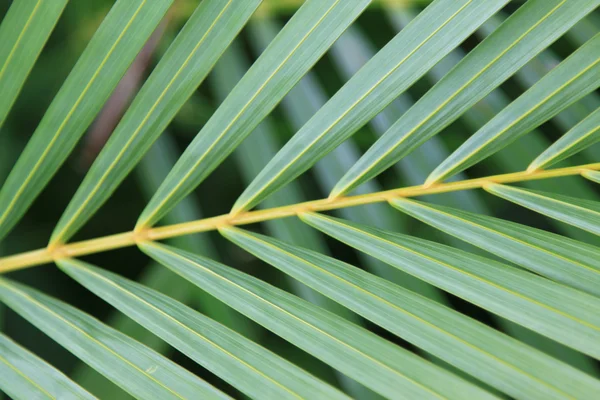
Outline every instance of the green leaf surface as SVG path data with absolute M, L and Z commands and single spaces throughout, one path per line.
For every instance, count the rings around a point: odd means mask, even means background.
M 391 332 L 516 398 L 543 398 L 587 397 L 600 390 L 600 383 L 576 370 L 450 309 L 345 263 L 309 250 L 287 244 L 281 241 L 235 228 L 222 231 L 227 238 L 259 258 L 337 301 Z M 487 397 L 484 393 L 456 393 L 465 398 L 478 398 Z M 302 219 L 309 222 L 320 217 L 314 214 L 303 214 Z
M 249 184 L 252 180 L 276 153 L 280 146 L 278 140 L 280 136 L 274 118 L 268 115 L 246 140 L 240 144 L 233 154 L 239 166 L 239 171 L 245 183 Z M 265 226 L 268 232 L 275 237 L 327 254 L 329 251 L 323 236 L 308 227 L 297 219 L 288 218 L 266 221 Z M 243 49 L 234 43 L 222 58 L 214 73 L 216 91 L 224 99 L 226 95 L 242 77 L 247 67 L 247 61 L 243 56 Z M 292 292 L 300 297 L 324 308 L 361 326 L 362 322 L 355 314 L 300 282 L 286 275 L 287 280 L 292 288 Z M 250 21 L 246 29 L 256 53 L 260 54 L 276 36 L 282 27 L 268 18 L 262 16 Z M 288 204 L 300 203 L 307 200 L 299 183 L 294 182 L 263 203 L 263 207 L 272 207 Z M 339 372 L 334 370 L 342 388 L 355 399 L 377 399 L 378 395 Z M 282 101 L 283 108 L 296 95 L 298 87 L 303 86 L 311 74 L 309 71 Z
M 277 132 L 272 118 L 267 117 L 262 122 L 246 140 L 238 146 L 233 154 L 239 166 L 240 173 L 245 182 L 249 183 L 252 179 L 277 152 Z M 323 236 L 308 227 L 299 220 L 290 218 L 265 221 L 266 228 L 270 234 L 281 239 L 324 253 L 329 252 Z M 223 100 L 243 75 L 246 61 L 243 57 L 242 48 L 234 43 L 222 57 L 213 74 L 215 90 L 217 97 Z M 297 295 L 334 313 L 356 323 L 361 323 L 354 314 L 294 279 L 290 279 L 290 284 Z M 302 193 L 302 188 L 298 185 L 291 184 L 264 203 L 264 207 L 275 207 L 287 204 L 301 203 L 307 200 Z
M 582 171 L 582 176 L 594 182 L 599 183 L 600 183 L 600 172 L 598 171 L 587 170 L 583 172 Z
M 1 128 L 24 83 L 42 49 L 55 26 L 68 0 L 23 0 L 14 1 L 5 16 L 0 27 L 0 79 L 0 87 L 2 91 L 0 98 L 0 126 Z
M 204 79 L 221 55 L 245 24 L 262 0 L 203 0 L 192 15 L 144 85 L 89 171 L 55 228 L 50 241 L 51 245 L 67 241 L 97 210 L 109 197 L 149 149 L 152 144 L 168 125 L 175 115 Z
M 464 170 L 503 148 L 530 131 L 548 120 L 587 94 L 597 89 L 600 85 L 600 34 L 597 34 L 551 71 L 490 121 L 464 143 L 429 175 L 426 184 L 433 184 Z
M 599 108 L 566 133 L 557 141 L 534 160 L 528 167 L 528 171 L 534 171 L 539 169 L 543 169 L 567 158 L 587 148 L 600 141 L 600 108 Z
M 327 96 L 315 76 L 308 73 L 282 102 L 282 109 L 293 129 L 298 130 L 327 102 Z M 327 156 L 315 164 L 315 179 L 323 194 L 326 195 L 343 174 L 358 160 L 360 153 L 358 146 L 350 139 L 341 144 Z M 347 68 L 341 68 L 348 79 L 375 54 L 375 49 L 367 49 L 360 46 L 366 44 L 366 37 L 359 43 L 353 40 L 361 37 L 357 27 L 352 26 L 348 29 L 332 47 L 330 56 L 336 64 L 345 64 Z M 403 222 L 386 204 L 371 204 L 360 207 L 344 208 L 339 210 L 340 215 L 345 218 L 359 222 L 370 222 L 379 227 L 387 229 L 405 229 Z M 442 296 L 437 289 L 421 281 L 399 271 L 371 257 L 365 256 L 361 252 L 357 253 L 366 268 L 380 276 L 418 292 L 443 301 Z M 269 32 L 269 21 L 261 20 L 260 24 L 252 25 L 260 35 L 255 35 L 258 39 Z M 373 181 L 359 189 L 361 193 L 376 192 L 383 189 Z M 270 200 L 294 185 L 294 181 L 267 198 L 261 204 L 266 205 Z M 294 244 L 303 245 L 295 241 Z M 305 225 L 298 221 L 301 226 Z
M 147 287 L 158 291 L 182 303 L 194 306 L 207 316 L 237 331 L 250 339 L 259 340 L 261 334 L 246 318 L 170 270 L 155 262 L 150 262 L 135 280 Z M 142 191 L 143 197 L 149 199 L 172 167 L 180 153 L 170 132 L 164 132 L 137 166 L 134 173 Z M 121 332 L 160 353 L 167 356 L 175 350 L 170 345 L 118 310 L 114 310 L 110 316 L 106 319 L 106 323 Z M 106 385 L 105 379 L 94 370 L 82 362 L 71 374 L 75 380 L 102 399 L 119 399 L 117 391 L 124 393 L 113 385 Z M 219 257 L 214 250 L 214 244 L 206 234 L 180 236 L 172 240 L 173 245 L 211 257 Z M 193 198 L 189 197 L 179 203 L 165 218 L 167 222 L 173 224 L 202 218 L 199 206 Z
M 0 192 L 0 240 L 15 225 L 65 160 L 81 136 L 99 111 L 133 60 L 171 5 L 172 0 L 119 0 L 114 5 L 96 32 L 51 104 L 6 181 Z
M 529 162 L 550 146 L 551 144 L 542 131 L 537 129 L 523 136 L 505 148 L 491 156 L 487 165 L 495 165 L 503 171 L 525 170 Z M 477 131 L 497 114 L 510 104 L 511 100 L 503 91 L 495 90 L 463 114 L 461 119 L 470 131 Z M 528 188 L 549 191 L 563 191 L 577 197 L 594 199 L 597 195 L 589 185 L 581 179 L 573 178 L 559 179 L 534 180 L 522 182 L 524 186 Z M 560 63 L 560 59 L 549 51 L 544 51 L 517 72 L 513 78 L 526 88 L 532 86 L 553 68 Z M 557 115 L 553 120 L 560 129 L 568 130 L 583 118 L 600 105 L 600 97 L 592 93 Z M 458 48 L 454 50 L 431 70 L 431 75 L 437 80 L 442 79 L 446 72 L 458 64 L 464 56 L 464 52 Z M 577 240 L 588 241 L 590 235 L 576 228 L 552 219 L 548 219 L 549 224 L 559 233 Z M 502 11 L 489 19 L 478 31 L 480 35 L 485 36 L 491 34 L 503 21 Z M 587 162 L 594 163 L 597 159 L 592 147 L 582 152 L 587 158 Z M 567 35 L 581 27 L 587 17 L 569 31 Z M 467 203 L 465 201 L 452 205 L 465 208 Z M 597 100 L 598 104 L 588 109 L 586 99 L 593 105 Z M 445 157 L 432 167 L 430 171 L 442 162 Z M 436 195 L 435 203 L 439 202 L 441 197 Z M 394 18 L 395 23 L 401 23 L 398 18 Z M 459 178 L 460 173 L 449 179 Z M 431 140 L 418 149 L 424 148 Z M 479 210 L 467 210 L 483 213 Z M 424 179 L 417 183 L 423 183 Z
M 457 209 L 404 199 L 393 201 L 394 207 L 440 230 L 539 274 L 595 295 L 600 295 L 600 249 L 596 247 L 569 238 L 500 219 L 467 212 Z
M 90 316 L 66 304 L 16 282 L 0 279 L 0 300 L 46 334 L 136 398 L 147 399 L 156 399 L 207 398 L 222 399 L 228 397 L 187 371 L 150 349 L 117 331 L 104 325 Z
M 594 360 L 582 354 L 505 319 L 491 315 L 500 330 L 527 344 L 591 374 L 597 373 Z M 400 185 L 420 185 L 426 178 L 427 174 L 431 171 L 450 154 L 440 136 L 434 136 L 398 163 L 392 168 L 401 180 Z M 358 29 L 351 26 L 334 45 L 330 56 L 342 75 L 348 79 L 376 53 L 366 36 Z M 365 224 L 389 231 L 408 232 L 412 225 L 410 219 L 386 205 L 385 203 L 339 209 L 336 213 L 344 219 Z M 448 306 L 448 299 L 441 291 L 425 282 L 405 273 L 361 252 L 357 252 L 362 265 L 377 275 Z M 338 181 L 358 159 L 359 151 L 348 148 L 353 146 L 352 140 L 348 140 L 315 165 L 315 180 L 324 181 L 323 192 L 328 194 Z M 448 206 L 464 208 L 469 211 L 485 214 L 491 214 L 479 191 L 457 191 L 448 193 L 422 197 Z M 377 135 L 382 135 L 414 103 L 408 93 L 404 93 L 370 122 L 371 130 Z M 462 50 L 457 48 L 431 69 L 427 75 L 435 81 L 439 80 L 463 58 Z M 480 107 L 468 110 L 466 114 L 485 119 L 499 105 L 491 99 L 503 94 L 496 90 L 478 103 Z M 398 9 L 388 9 L 391 24 L 400 32 L 418 13 L 404 8 Z M 359 186 L 354 193 L 361 194 L 381 191 L 377 180 L 370 180 Z M 472 246 L 451 236 L 442 236 L 438 239 L 453 247 L 473 250 Z M 532 151 L 524 160 L 530 160 L 547 146 L 542 145 L 537 153 L 534 146 L 522 149 Z M 452 178 L 466 179 L 462 173 Z M 302 103 L 298 101 L 295 108 L 302 109 Z M 530 135 L 524 138 L 534 140 L 534 136 Z M 584 186 L 583 182 L 575 180 L 580 186 Z M 578 232 L 577 228 L 568 227 Z
M 499 328 L 517 339 L 552 356 L 568 363 L 594 376 L 598 376 L 598 369 L 594 360 L 576 351 L 540 335 L 503 318 L 493 318 Z M 507 171 L 526 168 L 528 162 L 546 149 L 550 144 L 541 131 L 533 131 L 508 147 L 492 156 L 489 160 L 501 169 Z M 399 162 L 396 168 L 409 172 L 417 170 L 419 165 L 424 165 L 420 174 L 416 174 L 405 184 L 418 185 L 425 181 L 427 175 L 449 155 L 441 136 L 437 134 Z M 474 132 L 480 128 L 511 102 L 510 98 L 501 90 L 495 90 L 490 93 L 461 116 L 460 122 L 470 131 Z M 491 205 L 485 199 L 480 191 L 458 191 L 434 196 L 422 196 L 424 200 L 481 214 L 488 215 L 492 214 Z M 524 182 L 525 186 L 536 188 L 548 187 L 551 192 L 554 186 L 559 186 L 566 191 L 583 197 L 588 196 L 593 197 L 593 193 L 583 180 L 571 179 L 530 181 Z M 440 80 L 465 57 L 465 52 L 461 48 L 457 48 L 430 70 L 428 76 L 434 83 Z M 391 8 L 388 13 L 391 24 L 398 30 L 402 30 L 419 11 L 415 10 Z M 484 32 L 483 37 L 487 36 L 499 27 L 506 17 L 504 12 L 499 12 L 486 21 L 476 33 Z M 550 219 L 550 224 L 560 233 L 575 239 L 588 234 L 575 228 Z M 517 72 L 515 78 L 519 79 L 521 72 L 529 72 L 539 79 L 550 69 L 538 68 L 539 63 L 530 62 Z M 456 248 L 471 251 L 475 250 L 471 245 L 451 236 L 440 235 L 439 240 Z M 539 54 L 534 60 L 542 58 L 555 58 L 549 50 Z M 385 228 L 367 220 L 362 222 L 385 230 L 402 232 L 402 230 Z M 459 173 L 449 180 L 466 179 L 465 173 Z M 570 115 L 574 107 L 570 107 L 558 116 Z M 371 180 L 357 188 L 357 192 L 375 181 Z M 582 25 L 581 21 L 566 34 L 577 30 Z M 385 131 L 398 118 L 394 117 L 385 127 Z M 552 60 L 552 65 L 557 65 L 560 60 Z M 585 98 L 590 99 L 593 93 Z M 594 162 L 593 158 L 587 162 Z M 523 86 L 530 86 L 534 83 Z
M 429 5 L 425 10 L 380 51 L 323 107 L 296 134 L 269 163 L 237 200 L 232 210 L 233 214 L 249 209 L 305 171 L 347 139 L 416 81 L 487 19 L 505 4 L 507 0 L 493 0 L 482 2 L 465 0 L 449 1 L 438 0 Z
M 600 299 L 595 297 L 510 266 L 443 245 L 415 237 L 387 232 L 374 228 L 328 217 L 320 217 L 311 219 L 310 224 L 316 228 L 349 245 L 483 308 L 584 353 L 596 358 L 600 358 Z
M 142 243 L 142 250 L 161 263 L 179 273 L 202 288 L 280 336 L 378 393 L 389 398 L 438 398 L 451 387 L 458 388 L 461 381 L 452 379 L 453 385 L 447 386 L 449 377 L 447 372 L 408 352 L 333 314 L 250 276 L 216 262 L 173 248 L 151 243 Z
M 554 219 L 561 221 L 600 236 L 600 202 L 580 199 L 559 194 L 519 188 L 513 186 L 493 184 L 489 184 L 483 188 L 490 193 Z
M 132 281 L 77 260 L 60 260 L 59 264 L 61 269 L 87 288 L 168 342 L 198 363 L 222 378 L 243 392 L 255 398 L 276 399 L 295 399 L 312 397 L 321 398 L 342 399 L 346 398 L 341 393 L 288 362 L 233 331 L 217 323 L 182 304 L 160 293 Z
M 63 399 L 67 400 L 80 399 L 96 399 L 94 397 L 52 366 L 20 346 L 4 335 L 0 333 L 0 390 L 15 399 L 28 399 L 32 400 L 43 399 Z
M 193 190 L 242 142 L 298 81 L 321 57 L 347 26 L 351 24 L 368 5 L 371 0 L 307 0 L 295 14 L 235 88 L 188 147 L 176 165 L 142 213 L 137 224 L 138 229 L 156 223 L 179 201 Z
M 533 0 L 525 3 L 498 28 L 472 51 L 408 111 L 392 125 L 389 129 L 344 176 L 333 189 L 331 196 L 336 197 L 347 193 L 364 182 L 371 179 L 390 167 L 442 130 L 508 78 L 537 54 L 552 43 L 577 22 L 597 6 L 598 1 L 571 2 L 564 0 Z

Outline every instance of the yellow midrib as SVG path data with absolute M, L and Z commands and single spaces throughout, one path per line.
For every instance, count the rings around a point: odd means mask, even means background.
M 317 200 L 261 210 L 249 211 L 234 215 L 227 214 L 184 223 L 152 228 L 139 232 L 129 232 L 61 245 L 51 249 L 45 248 L 6 257 L 0 258 L 0 274 L 7 272 L 53 262 L 54 260 L 67 257 L 76 257 L 134 245 L 141 241 L 155 241 L 195 233 L 214 230 L 228 226 L 242 225 L 293 216 L 309 211 L 317 212 L 386 201 L 398 197 L 411 197 L 482 188 L 492 183 L 505 184 L 567 176 L 580 175 L 588 171 L 600 171 L 600 163 L 547 170 L 526 171 L 437 184 L 430 186 L 421 185 L 353 196 Z

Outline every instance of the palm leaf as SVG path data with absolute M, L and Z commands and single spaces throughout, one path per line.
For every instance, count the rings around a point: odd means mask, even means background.
M 551 233 L 495 218 L 478 215 L 452 208 L 405 200 L 394 200 L 394 207 L 443 231 L 486 250 L 532 271 L 596 295 L 600 295 L 600 249 L 593 246 Z
M 341 393 L 317 380 L 301 370 L 254 344 L 250 341 L 173 300 L 150 289 L 76 260 L 60 260 L 59 265 L 66 273 L 132 318 L 167 341 L 194 360 L 251 396 L 264 395 L 269 398 L 301 398 L 311 394 L 325 398 L 345 398 Z
M 3 279 L 0 282 L 0 300 L 59 343 L 133 396 L 143 398 L 154 398 L 158 397 L 168 399 L 192 398 L 198 395 L 208 398 L 226 398 L 228 397 L 184 369 L 124 335 L 108 327 L 77 309 L 20 284 Z
M 435 0 L 416 8 L 394 7 L 405 1 L 335 0 L 227 0 L 177 1 L 117 0 L 102 21 L 89 11 L 105 14 L 101 2 L 68 8 L 55 37 L 70 32 L 73 19 L 90 42 L 79 47 L 84 52 L 52 101 L 49 82 L 71 63 L 69 45 L 37 62 L 49 77 L 33 76 L 0 136 L 0 173 L 13 169 L 0 191 L 0 247 L 17 254 L 0 257 L 0 274 L 53 262 L 60 267 L 40 274 L 15 273 L 14 279 L 0 278 L 0 301 L 50 337 L 33 346 L 43 350 L 36 356 L 11 340 L 30 345 L 28 328 L 13 323 L 14 313 L 0 311 L 0 323 L 8 333 L 0 335 L 0 389 L 15 398 L 225 398 L 229 395 L 271 399 L 288 398 L 593 398 L 600 390 L 596 360 L 600 359 L 600 238 L 597 142 L 598 107 L 598 0 L 532 0 L 512 6 L 507 1 Z M 61 14 L 65 1 L 26 0 L 12 5 L 0 27 L 0 37 L 8 44 L 0 49 L 1 125 Z M 146 81 L 131 89 L 132 105 L 124 104 L 110 120 L 115 132 L 91 130 L 83 150 L 95 140 L 108 141 L 71 199 L 69 181 L 78 167 L 61 169 L 64 186 L 47 186 L 97 114 L 96 128 L 103 125 L 116 97 L 143 60 L 138 54 L 163 18 L 156 64 Z M 108 263 L 118 275 L 75 258 L 130 247 Z M 51 287 L 60 298 L 75 297 L 79 306 L 106 318 L 106 323 L 32 287 Z M 18 134 L 35 131 L 20 157 Z M 516 209 L 503 199 L 529 209 L 510 216 L 513 223 L 500 218 Z M 47 226 L 57 203 L 62 214 L 56 226 Z M 21 252 L 51 234 L 47 247 Z M 555 130 L 565 135 L 552 145 L 546 134 Z M 151 258 L 150 263 L 135 257 L 135 246 Z M 82 361 L 65 357 L 52 339 Z M 470 180 L 464 170 L 475 165 L 478 177 Z M 98 296 L 80 300 L 81 289 Z M 68 243 L 78 233 L 91 239 Z M 393 33 L 379 19 L 387 14 Z M 37 95 L 51 105 L 44 113 Z M 96 305 L 103 299 L 117 310 Z M 188 197 L 202 182 L 204 190 Z M 139 193 L 149 204 L 135 201 Z
M 582 173 L 582 177 L 583 176 L 594 182 L 599 183 L 600 183 L 600 173 L 597 171 L 588 170 L 584 170 Z
M 432 172 L 425 183 L 432 184 L 462 171 L 501 149 L 539 125 L 548 120 L 573 103 L 596 89 L 600 86 L 600 59 L 598 55 L 600 51 L 600 34 L 592 38 L 505 109 L 470 138 Z
M 187 149 L 140 216 L 137 229 L 152 225 L 158 221 L 180 200 L 200 184 L 278 103 L 281 99 L 323 54 L 344 30 L 368 6 L 369 0 L 307 0 L 240 82 Z
M 260 0 L 244 1 L 209 0 L 201 2 L 138 95 L 77 191 L 53 232 L 50 244 L 55 245 L 66 241 L 82 226 L 109 197 L 166 127 L 179 109 L 201 83 L 217 60 L 246 22 L 258 5 Z
M 542 355 L 446 308 L 351 266 L 325 256 L 263 236 L 237 229 L 226 229 L 221 232 L 229 239 L 270 264 L 318 290 L 399 336 L 515 397 L 534 398 L 560 397 L 566 394 L 587 397 L 600 388 L 596 382 L 587 378 L 573 369 L 549 359 L 543 359 Z M 500 370 L 512 384 L 504 385 L 497 375 Z M 303 220 L 314 222 L 318 217 L 311 215 L 302 215 Z
M 317 161 L 336 147 L 377 114 L 395 98 L 414 83 L 438 61 L 461 42 L 492 14 L 507 2 L 502 0 L 492 0 L 485 4 L 467 1 L 446 2 L 436 0 L 391 41 L 356 74 L 286 145 L 268 164 L 236 201 L 232 210 L 233 214 L 249 209 L 312 166 Z
M 600 235 L 600 203 L 595 201 L 584 200 L 563 195 L 545 192 L 522 189 L 513 186 L 490 184 L 485 187 L 485 190 L 495 195 L 540 213 L 598 235 Z
M 336 197 L 346 193 L 385 170 L 440 131 L 490 92 L 592 10 L 595 6 L 594 1 L 590 1 L 585 4 L 568 3 L 561 0 L 537 0 L 527 2 L 469 54 L 413 107 L 399 119 L 375 144 L 344 176 L 333 189 L 331 196 Z M 554 29 L 558 25 L 556 21 L 560 21 L 560 29 Z
M 265 163 L 275 155 L 277 146 L 273 120 L 267 117 L 262 122 L 255 130 L 234 152 L 234 156 L 239 164 L 242 176 L 248 184 L 256 174 L 264 167 Z M 224 100 L 244 74 L 245 61 L 241 47 L 235 42 L 221 59 L 214 72 L 214 86 L 218 97 Z M 267 230 L 276 237 L 302 245 L 326 254 L 328 250 L 319 234 L 297 220 L 288 219 L 268 221 L 266 225 Z M 360 325 L 361 321 L 352 313 L 298 281 L 294 279 L 288 279 L 293 292 L 300 297 L 324 308 L 348 320 Z M 300 202 L 304 201 L 301 188 L 297 185 L 291 184 L 264 203 L 266 207 Z M 351 380 L 338 372 L 339 381 L 348 392 L 357 397 L 365 397 L 363 390 Z M 266 21 L 260 20 L 263 27 Z
M 302 218 L 316 228 L 391 265 L 495 313 L 596 358 L 600 358 L 600 348 L 594 349 L 599 341 L 594 338 L 600 334 L 599 323 L 597 319 L 600 303 L 599 299 L 503 264 L 435 243 L 403 235 L 396 234 L 336 219 L 312 216 Z M 393 206 L 397 200 L 391 200 Z
M 600 108 L 599 108 L 566 133 L 556 142 L 541 154 L 529 165 L 528 170 L 533 171 L 550 166 L 571 156 L 600 141 Z
M 337 316 L 303 301 L 261 281 L 215 262 L 183 251 L 154 244 L 142 244 L 141 248 L 158 261 L 182 275 L 215 296 L 292 343 L 326 362 L 345 374 L 384 396 L 393 397 L 400 394 L 404 397 L 436 398 L 443 388 L 451 387 L 453 391 L 449 396 L 482 395 L 481 391 L 406 351 L 398 348 Z
M 173 0 L 159 0 L 151 3 L 144 0 L 119 0 L 113 7 L 97 31 L 50 106 L 28 144 L 7 179 L 0 192 L 0 239 L 5 236 L 18 221 L 64 161 L 102 106 L 152 32 L 166 12 Z
M 0 99 L 0 126 L 1 128 L 28 75 L 61 14 L 68 0 L 45 1 L 39 0 L 13 2 L 0 27 L 0 42 L 4 44 L 0 49 L 0 60 L 4 60 L 0 64 L 0 87 L 2 87 L 2 95 Z
M 47 398 L 95 399 L 96 398 L 74 383 L 66 376 L 50 365 L 14 342 L 4 335 L 0 333 L 0 387 L 13 398 Z

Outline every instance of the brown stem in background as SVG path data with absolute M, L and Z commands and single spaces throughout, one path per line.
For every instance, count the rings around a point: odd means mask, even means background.
M 108 100 L 85 136 L 82 151 L 80 156 L 79 165 L 85 169 L 89 168 L 108 140 L 127 109 L 134 96 L 138 91 L 145 76 L 153 55 L 168 23 L 170 13 L 168 13 L 150 37 L 121 80 Z

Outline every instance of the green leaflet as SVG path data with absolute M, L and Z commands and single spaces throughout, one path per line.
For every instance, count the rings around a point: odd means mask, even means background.
M 599 183 L 600 183 L 600 172 L 598 171 L 587 170 L 583 172 L 582 171 L 582 176 L 594 182 Z
M 153 398 L 167 399 L 198 398 L 224 399 L 228 397 L 187 371 L 150 349 L 82 312 L 66 304 L 25 286 L 0 278 L 0 300 L 60 344 L 136 398 L 148 399 Z
M 447 372 L 412 354 L 331 313 L 250 276 L 208 259 L 162 245 L 151 243 L 141 243 L 141 250 L 213 295 L 285 339 L 385 397 L 394 398 L 438 398 L 452 386 L 458 391 L 464 383 Z
M 368 5 L 371 0 L 309 0 L 304 3 L 235 88 L 192 142 L 142 213 L 138 221 L 136 230 L 157 222 L 179 201 L 193 190 L 226 158 L 280 101 L 285 95 L 324 53 L 347 26 L 351 24 Z
M 567 158 L 600 141 L 600 107 L 586 118 L 570 130 L 535 159 L 528 167 L 528 171 L 533 171 L 545 168 Z
M 0 390 L 15 399 L 94 399 L 96 398 L 73 382 L 61 372 L 14 342 L 4 335 L 0 333 Z
M 490 184 L 484 187 L 485 190 L 495 195 L 544 215 L 577 227 L 600 236 L 600 203 L 595 201 L 584 200 L 558 194 L 518 188 L 513 186 Z
M 348 138 L 427 72 L 434 65 L 472 33 L 476 28 L 505 4 L 507 0 L 472 1 L 468 0 L 450 1 L 438 0 L 429 5 L 425 10 L 380 51 L 324 106 L 296 134 L 269 163 L 237 200 L 232 210 L 233 214 L 249 209 L 305 171 Z
M 0 71 L 0 88 L 2 88 L 2 96 L 0 96 L 0 126 L 1 128 L 27 77 L 61 14 L 68 0 L 24 0 L 13 2 L 0 25 Z
M 312 395 L 318 398 L 345 399 L 346 396 L 297 367 L 235 332 L 219 324 L 174 300 L 142 285 L 77 260 L 65 259 L 58 262 L 61 269 L 84 286 L 145 327 L 171 344 L 192 359 L 253 398 L 278 399 L 290 399 L 307 398 Z M 197 395 L 190 398 L 201 398 Z
M 67 241 L 87 221 L 108 198 L 149 149 L 152 144 L 164 130 L 175 115 L 204 79 L 223 52 L 242 28 L 262 0 L 203 0 L 170 47 L 138 94 L 93 165 L 75 194 L 54 230 L 50 241 L 51 245 Z
M 366 226 L 328 217 L 320 216 L 311 219 L 310 224 L 325 233 L 347 244 L 470 302 L 550 338 L 596 358 L 600 358 L 600 299 L 527 272 L 469 253 L 422 239 L 388 232 Z
M 562 398 L 568 396 L 585 398 L 600 390 L 600 383 L 573 368 L 551 358 L 450 309 L 352 266 L 326 256 L 264 236 L 233 228 L 222 231 L 227 238 L 259 258 L 337 301 L 391 332 L 516 398 Z M 303 214 L 302 219 L 309 222 L 320 217 L 313 214 Z M 481 398 L 483 394 L 462 393 L 463 398 Z
M 164 15 L 171 4 L 173 0 L 120 0 L 115 3 L 57 94 L 5 183 L 0 192 L 0 240 L 16 224 L 61 165 L 91 122 Z
M 438 229 L 539 274 L 595 295 L 600 295 L 600 249 L 596 247 L 569 238 L 500 219 L 467 212 L 454 208 L 440 206 L 404 199 L 393 200 L 394 207 Z
M 336 185 L 331 193 L 331 197 L 337 197 L 347 193 L 364 182 L 371 179 L 390 167 L 441 131 L 548 46 L 597 6 L 598 0 L 578 2 L 563 0 L 533 0 L 525 3 L 497 29 L 473 50 L 408 111 L 391 126 L 388 130 L 343 177 Z
M 531 130 L 545 122 L 564 109 L 600 86 L 600 34 L 597 34 L 561 63 L 502 111 L 465 142 L 449 157 L 433 171 L 427 179 L 426 184 L 433 184 L 464 170 L 503 148 Z

